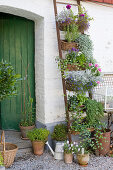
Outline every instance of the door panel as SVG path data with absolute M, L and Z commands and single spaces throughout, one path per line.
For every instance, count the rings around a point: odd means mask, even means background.
M 25 94 L 27 99 L 31 92 L 31 97 L 33 97 L 35 101 L 35 83 L 34 62 L 34 22 L 21 17 L 16 16 L 8 14 L 0 13 L 0 60 L 4 59 L 8 62 L 10 62 L 14 69 L 16 73 L 20 74 L 23 79 L 23 80 L 18 82 L 18 94 L 16 97 L 12 97 L 1 102 L 1 125 L 2 129 L 12 129 L 19 130 L 19 124 L 24 104 L 23 105 L 24 98 L 23 100 L 24 92 L 24 83 L 25 85 Z M 26 76 L 26 80 L 24 80 L 25 78 Z M 29 91 L 30 88 L 30 93 Z

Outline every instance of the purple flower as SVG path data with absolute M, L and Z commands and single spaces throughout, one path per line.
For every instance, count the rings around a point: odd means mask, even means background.
M 72 6 L 68 4 L 66 7 L 68 9 L 72 8 L 70 7 Z
M 81 14 L 78 16 L 83 16 L 84 18 L 85 14 Z
M 76 51 L 76 49 L 74 48 L 70 49 L 73 51 Z

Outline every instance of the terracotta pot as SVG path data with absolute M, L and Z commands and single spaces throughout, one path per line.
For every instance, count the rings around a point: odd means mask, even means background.
M 77 159 L 79 164 L 85 166 L 89 165 L 88 164 L 89 158 L 89 153 L 87 154 L 77 154 Z
M 73 154 L 71 153 L 67 154 L 69 153 L 64 153 L 64 162 L 68 164 L 71 164 L 73 161 Z
M 32 143 L 33 151 L 35 155 L 39 155 L 39 156 L 43 154 L 44 148 L 45 143 L 41 141 L 32 141 Z
M 70 50 L 73 48 L 77 48 L 76 49 L 78 48 L 78 44 L 75 42 L 66 42 L 65 40 L 61 40 L 61 49 L 65 51 Z
M 28 139 L 27 136 L 27 132 L 35 128 L 35 125 L 31 125 L 33 126 L 26 126 L 28 127 L 20 126 L 20 127 L 22 138 L 23 139 Z
M 106 155 L 110 150 L 110 140 L 111 130 L 110 129 L 106 129 L 106 132 L 102 134 L 103 138 L 97 140 L 99 140 L 99 143 L 103 143 L 102 144 L 97 150 L 99 153 L 99 155 Z M 101 149 L 102 146 L 103 149 Z

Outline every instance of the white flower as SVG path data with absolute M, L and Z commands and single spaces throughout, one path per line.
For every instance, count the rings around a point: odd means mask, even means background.
M 74 144 L 71 144 L 71 148 L 73 145 Z
M 67 141 L 67 144 L 69 144 L 69 141 Z
M 78 144 L 75 146 L 78 147 Z
M 80 150 L 80 148 L 78 148 L 78 153 Z

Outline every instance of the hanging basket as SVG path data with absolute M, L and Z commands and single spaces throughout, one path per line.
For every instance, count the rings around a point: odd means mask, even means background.
M 74 64 L 67 64 L 67 67 L 68 71 L 75 71 L 84 70 L 86 69 L 82 67 Z
M 77 49 L 78 48 L 78 44 L 75 42 L 66 42 L 65 40 L 61 40 L 61 49 L 65 51 L 70 50 L 73 48 Z
M 9 143 L 5 143 L 5 137 L 4 132 L 3 130 L 1 137 L 0 151 L 3 157 L 5 167 L 7 168 L 11 166 L 13 164 L 15 156 L 16 156 L 16 153 L 18 149 L 17 145 Z M 3 143 L 2 141 L 3 138 Z
M 66 31 L 68 26 L 75 25 L 76 24 L 75 21 L 70 21 L 72 22 L 63 22 L 65 23 L 58 22 L 58 26 L 60 31 Z
M 71 91 L 76 91 L 76 86 L 74 84 L 67 81 L 66 82 L 66 90 Z

